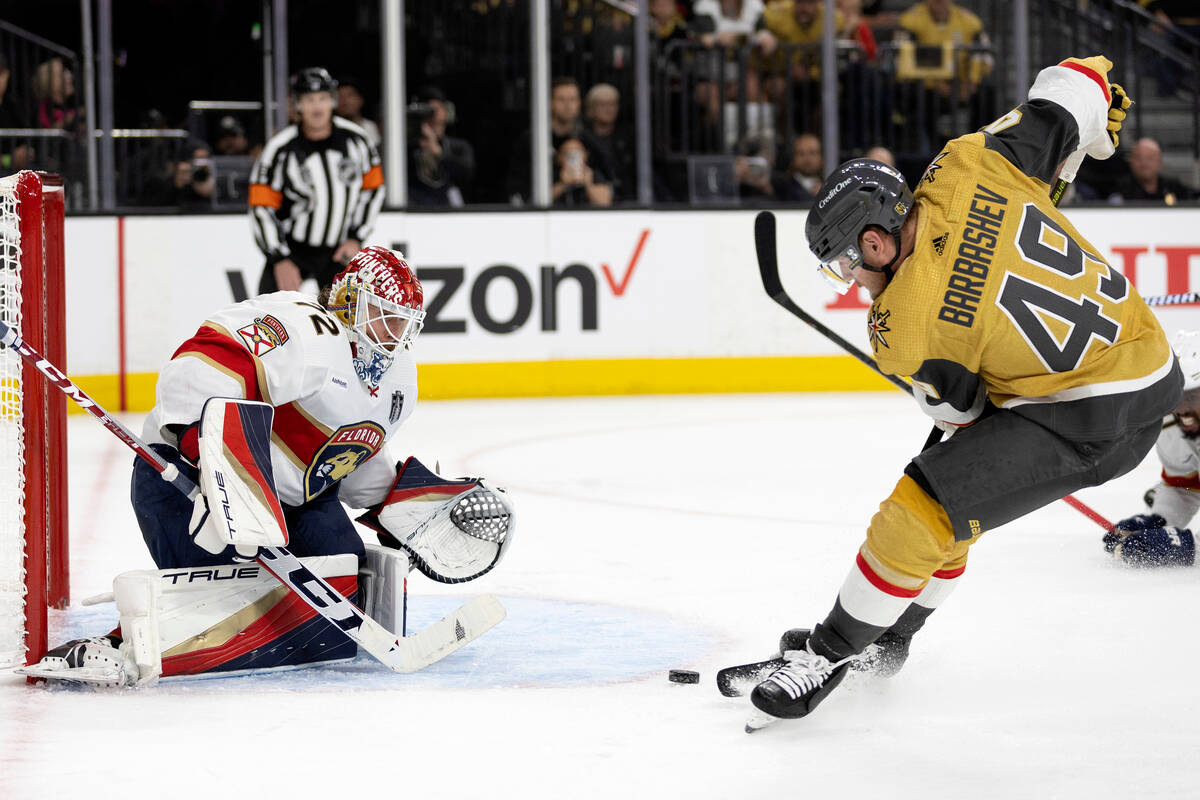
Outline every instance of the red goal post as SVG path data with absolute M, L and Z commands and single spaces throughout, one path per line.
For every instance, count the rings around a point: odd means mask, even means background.
M 66 397 L 48 386 L 37 371 L 12 352 L 0 349 L 0 667 L 34 662 L 47 650 L 47 607 L 65 607 L 68 601 Z M 62 178 L 56 175 L 26 171 L 0 179 L 0 318 L 60 368 L 66 370 L 63 213 L 64 197 Z

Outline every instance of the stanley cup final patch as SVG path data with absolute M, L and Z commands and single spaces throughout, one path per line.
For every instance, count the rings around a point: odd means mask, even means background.
M 270 314 L 259 318 L 255 318 L 253 322 L 236 330 L 239 336 L 251 354 L 258 357 L 286 343 L 290 336 L 281 322 Z
M 403 412 L 404 400 L 403 391 L 397 390 L 393 392 L 391 400 L 391 407 L 389 413 L 389 422 L 394 425 L 400 418 Z

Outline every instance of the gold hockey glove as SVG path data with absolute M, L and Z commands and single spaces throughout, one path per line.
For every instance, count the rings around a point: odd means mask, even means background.
M 1070 57 L 1059 63 L 1060 65 L 1075 64 L 1099 74 L 1101 78 L 1107 83 L 1107 74 L 1113 67 L 1112 62 L 1102 55 L 1083 58 Z
M 1133 104 L 1123 87 L 1118 84 L 1111 83 L 1110 88 L 1112 99 L 1108 115 L 1107 130 L 1115 151 L 1119 143 L 1119 132 L 1127 115 L 1127 109 Z

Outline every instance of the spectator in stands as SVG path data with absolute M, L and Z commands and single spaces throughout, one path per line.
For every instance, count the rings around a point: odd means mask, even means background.
M 611 168 L 592 136 L 583 126 L 580 117 L 581 102 L 579 86 L 574 78 L 561 76 L 552 79 L 550 105 L 551 148 L 554 152 L 551 169 L 557 172 L 560 159 L 559 150 L 567 140 L 577 140 L 587 152 L 586 163 L 605 176 L 605 183 L 610 182 Z M 516 205 L 529 202 L 531 198 L 531 134 L 527 129 L 516 140 L 510 163 L 508 182 L 509 196 Z
M 36 110 L 38 127 L 59 129 L 73 133 L 77 132 L 81 121 L 75 101 L 74 81 L 72 72 L 66 68 L 61 58 L 55 57 L 37 66 L 32 87 L 37 106 Z
M 775 147 L 773 135 L 760 133 L 747 136 L 739 143 L 737 155 L 734 162 L 735 175 L 738 185 L 738 196 L 741 204 L 753 206 L 772 205 L 775 201 L 774 173 Z
M 895 156 L 888 148 L 881 146 L 873 146 L 864 153 L 864 158 L 876 160 L 894 168 L 897 166 Z
M 778 182 L 777 195 L 782 202 L 810 203 L 824 180 L 823 151 L 821 140 L 815 134 L 805 133 L 794 139 L 790 163 L 782 180 Z
M 864 20 L 861 0 L 837 0 L 836 6 L 838 14 L 842 16 L 842 24 L 837 28 L 839 38 L 854 42 L 867 62 L 874 62 L 877 52 L 877 43 L 873 32 L 868 23 Z
M 651 33 L 660 48 L 669 42 L 690 39 L 691 33 L 688 24 L 680 12 L 676 0 L 650 0 L 649 11 L 651 18 Z
M 0 129 L 20 129 L 28 127 L 28 123 L 21 109 L 9 91 L 11 79 L 11 73 L 6 56 L 0 51 Z M 27 167 L 34 157 L 34 148 L 28 143 L 15 136 L 0 135 L 0 175 L 9 175 Z
M 1149 26 L 1150 41 L 1145 51 L 1147 55 L 1146 71 L 1154 76 L 1159 97 L 1168 97 L 1174 95 L 1186 71 L 1190 68 L 1189 64 L 1180 62 L 1179 57 L 1171 55 L 1187 49 L 1182 39 L 1174 34 L 1182 34 L 1200 40 L 1200 9 L 1195 0 L 1140 0 L 1140 4 L 1155 18 Z
M 382 142 L 380 129 L 376 122 L 364 116 L 365 100 L 360 90 L 360 83 L 355 76 L 344 75 L 339 82 L 335 114 L 356 124 L 366 132 L 368 138 L 377 148 L 381 146 Z
M 978 16 L 948 0 L 920 0 L 899 16 L 899 25 L 903 32 L 912 38 L 918 46 L 939 46 L 949 43 L 957 47 L 989 45 L 989 39 Z M 927 86 L 937 91 L 942 98 L 967 101 L 978 91 L 981 82 L 991 71 L 993 60 L 989 53 L 956 52 L 954 68 L 958 81 L 958 97 L 951 99 L 952 84 L 947 81 L 928 81 Z
M 233 156 L 248 155 L 250 150 L 249 142 L 244 128 L 235 117 L 226 115 L 219 121 L 214 147 L 217 155 L 226 156 Z
M 602 82 L 592 87 L 587 93 L 585 100 L 585 115 L 587 122 L 587 131 L 591 134 L 597 148 L 611 169 L 613 199 L 618 202 L 636 199 L 636 160 L 632 135 L 628 128 L 618 124 L 620 113 L 620 92 L 613 86 Z
M 197 211 L 211 208 L 215 184 L 210 151 L 207 145 L 201 142 L 191 142 L 180 159 L 174 162 L 167 178 L 150 187 L 146 200 L 151 206 L 176 207 L 188 211 Z
M 706 47 L 716 48 L 707 64 L 698 64 L 697 69 L 702 82 L 697 85 L 697 100 L 705 110 L 708 123 L 720 119 L 722 101 L 734 103 L 740 99 L 755 105 L 766 99 L 761 96 L 757 72 L 750 68 L 745 76 L 745 98 L 740 98 L 741 67 L 737 50 L 750 45 L 765 59 L 775 52 L 777 43 L 773 34 L 767 30 L 763 19 L 764 7 L 762 0 L 696 0 L 693 9 L 692 30 Z M 769 119 L 765 107 L 750 109 L 750 130 L 773 131 L 773 119 Z M 737 139 L 737 131 L 726 130 L 726 140 Z
M 798 130 L 819 129 L 820 123 L 817 110 L 820 102 L 820 44 L 823 32 L 823 0 L 778 0 L 769 5 L 764 13 L 765 25 L 781 46 L 781 50 L 763 62 L 766 73 L 764 84 L 767 98 L 781 107 L 781 113 L 787 102 L 785 95 L 789 80 L 792 87 L 792 115 L 788 123 Z M 840 30 L 845 23 L 840 13 L 835 15 L 835 29 Z
M 453 120 L 454 107 L 437 87 L 425 87 L 419 91 L 409 107 L 409 187 L 410 201 L 413 205 L 441 207 L 463 205 L 473 183 L 476 166 L 474 150 L 470 142 L 446 135 L 447 127 Z
M 613 201 L 613 191 L 610 178 L 588 162 L 592 154 L 580 139 L 570 138 L 561 143 L 555 153 L 555 173 L 552 191 L 552 204 L 557 207 L 610 206 Z
M 1180 181 L 1161 174 L 1163 159 L 1160 146 L 1154 139 L 1146 137 L 1135 142 L 1130 152 L 1128 174 L 1118 181 L 1115 192 L 1108 198 L 1111 203 L 1130 201 L 1156 201 L 1173 206 L 1177 201 L 1190 200 L 1195 196 L 1195 192 Z

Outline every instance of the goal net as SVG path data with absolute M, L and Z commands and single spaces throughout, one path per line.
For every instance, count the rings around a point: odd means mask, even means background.
M 47 607 L 64 607 L 68 599 L 66 531 L 66 461 L 65 398 L 55 397 L 35 370 L 11 350 L 0 348 L 0 666 L 11 666 L 35 660 L 47 649 Z M 0 179 L 0 319 L 59 368 L 65 370 L 65 320 L 63 290 L 63 195 L 60 177 L 26 171 Z

